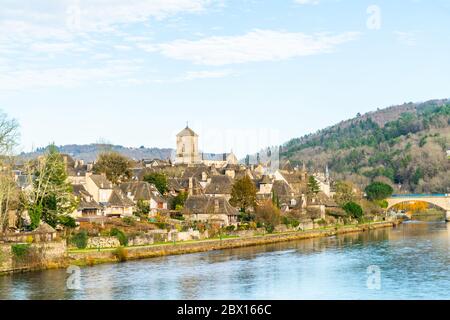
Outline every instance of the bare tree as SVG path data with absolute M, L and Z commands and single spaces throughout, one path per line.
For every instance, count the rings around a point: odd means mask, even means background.
M 15 119 L 11 119 L 4 113 L 0 111 L 0 232 L 3 233 L 8 225 L 7 221 L 9 216 L 9 213 L 12 208 L 12 205 L 15 201 L 18 195 L 18 188 L 14 180 L 14 177 L 12 172 L 14 159 L 12 155 L 14 148 L 17 144 L 19 136 L 18 129 L 18 124 Z

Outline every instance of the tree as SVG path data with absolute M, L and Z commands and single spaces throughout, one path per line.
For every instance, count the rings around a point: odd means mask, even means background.
M 320 187 L 318 182 L 317 181 L 314 176 L 310 176 L 309 178 L 308 185 L 308 192 L 310 196 L 316 196 L 320 191 Z
M 365 191 L 368 199 L 373 201 L 374 200 L 383 200 L 389 197 L 393 194 L 394 190 L 391 186 L 384 183 L 379 182 L 375 182 L 366 187 Z
M 131 178 L 131 164 L 130 160 L 126 157 L 117 152 L 108 151 L 100 154 L 93 168 L 94 173 L 99 174 L 105 174 L 107 178 L 111 182 L 116 185 L 127 180 Z
M 250 178 L 247 175 L 241 179 L 237 179 L 233 186 L 231 196 L 230 204 L 236 207 L 240 208 L 241 212 L 245 212 L 249 209 L 255 210 L 256 204 L 256 197 L 257 191 L 256 187 Z
M 12 169 L 12 159 L 10 156 L 13 149 L 17 144 L 19 135 L 18 130 L 18 124 L 15 119 L 11 119 L 4 113 L 0 111 L 0 188 L 0 232 L 4 232 L 7 226 L 7 221 L 10 210 L 17 209 L 19 202 L 19 197 L 20 193 L 13 178 Z
M 279 209 L 281 209 L 281 206 L 279 196 L 274 192 L 276 191 L 272 191 L 272 204 L 278 208 Z
M 354 202 L 347 202 L 343 207 L 343 208 L 347 214 L 353 218 L 358 219 L 362 218 L 364 214 L 362 207 L 358 204 Z
M 357 196 L 354 191 L 354 187 L 352 183 L 351 182 L 343 181 L 338 181 L 335 186 L 335 190 L 336 190 L 334 197 L 334 199 L 338 205 L 342 206 L 347 203 L 356 201 L 357 197 Z
M 165 174 L 161 173 L 153 172 L 155 173 L 150 173 L 145 175 L 143 179 L 144 181 L 154 185 L 163 196 L 168 190 L 168 184 L 167 177 Z
M 29 200 L 29 212 L 32 223 L 31 228 L 35 229 L 42 220 L 55 228 L 59 224 L 68 222 L 66 215 L 72 214 L 78 204 L 71 185 L 68 181 L 68 176 L 66 170 L 66 166 L 62 157 L 55 146 L 50 146 L 46 155 L 38 160 L 34 170 L 34 180 L 30 177 L 34 187 Z
M 183 209 L 185 205 L 186 201 L 188 197 L 188 193 L 184 192 L 180 192 L 173 200 L 171 205 L 173 210 L 177 210 L 179 211 Z
M 0 110 L 0 155 L 2 158 L 10 154 L 13 149 L 17 144 L 19 138 L 19 134 L 18 130 L 19 126 L 16 120 L 10 118 L 4 113 Z
M 265 225 L 268 231 L 273 230 L 275 226 L 279 225 L 281 220 L 281 213 L 279 209 L 275 206 L 273 204 L 271 201 L 267 201 L 262 205 L 257 207 L 256 210 L 256 221 Z

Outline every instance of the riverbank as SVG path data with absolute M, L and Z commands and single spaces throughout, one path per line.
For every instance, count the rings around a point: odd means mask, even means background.
M 397 227 L 401 222 L 395 221 L 393 222 L 380 222 L 357 225 L 339 226 L 334 226 L 326 228 L 306 231 L 301 231 L 271 234 L 243 238 L 235 237 L 228 237 L 220 239 L 213 239 L 171 243 L 164 243 L 145 246 L 127 247 L 104 249 L 66 250 L 64 253 L 54 257 L 44 254 L 45 259 L 38 262 L 28 263 L 24 261 L 19 265 L 14 262 L 14 257 L 11 259 L 12 263 L 2 265 L 0 269 L 0 275 L 52 269 L 66 268 L 72 265 L 83 267 L 109 263 L 115 263 L 127 261 L 153 258 L 165 256 L 197 253 L 218 250 L 256 246 L 284 242 L 315 238 L 336 236 L 342 234 L 363 232 L 376 229 Z M 47 250 L 41 246 L 37 246 L 36 250 L 42 253 Z M 58 249 L 61 254 L 61 245 L 64 243 L 58 243 Z M 3 257 L 7 253 L 4 250 Z
M 239 238 L 217 239 L 176 243 L 169 243 L 138 247 L 131 247 L 114 249 L 90 250 L 77 250 L 69 251 L 68 256 L 68 265 L 87 266 L 92 266 L 107 263 L 114 263 L 135 260 L 146 259 L 165 256 L 197 253 L 218 250 L 247 247 L 299 240 L 334 236 L 344 234 L 362 232 L 376 229 L 396 227 L 401 222 L 380 222 L 360 225 L 331 227 L 323 229 L 256 236 L 247 238 Z

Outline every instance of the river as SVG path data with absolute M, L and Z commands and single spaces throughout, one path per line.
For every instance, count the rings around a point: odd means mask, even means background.
M 128 299 L 150 300 L 170 299 L 367 299 L 450 299 L 450 259 L 449 254 L 450 224 L 438 222 L 411 222 L 394 229 L 383 229 L 334 237 L 305 240 L 262 246 L 152 259 L 84 268 L 70 276 L 66 270 L 53 270 L 0 277 L 0 299 L 111 299 L 115 300 Z

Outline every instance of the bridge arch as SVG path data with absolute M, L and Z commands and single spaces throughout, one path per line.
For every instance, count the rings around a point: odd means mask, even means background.
M 447 221 L 450 221 L 450 195 L 446 194 L 447 195 L 399 195 L 391 197 L 392 198 L 387 199 L 388 205 L 387 211 L 391 209 L 395 206 L 399 204 L 411 202 L 425 202 L 436 206 L 444 210 L 446 214 Z

